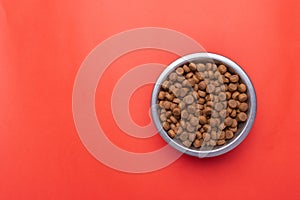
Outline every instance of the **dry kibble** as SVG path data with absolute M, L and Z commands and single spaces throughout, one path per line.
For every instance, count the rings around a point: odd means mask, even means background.
M 194 99 L 192 95 L 188 95 L 184 97 L 183 100 L 186 104 L 192 104 L 194 101 Z
M 237 106 L 237 102 L 234 100 L 232 99 L 228 101 L 228 103 L 229 107 L 234 108 L 238 107 Z
M 163 122 L 163 126 L 164 130 L 168 131 L 170 128 L 170 126 L 168 122 Z
M 165 93 L 162 91 L 160 91 L 158 95 L 158 99 L 161 100 L 163 100 L 165 97 Z
M 197 126 L 199 123 L 199 121 L 197 117 L 192 117 L 190 120 L 190 124 L 193 126 Z
M 238 123 L 236 119 L 233 119 L 233 121 L 231 127 L 233 128 L 237 127 Z
M 231 126 L 233 122 L 233 119 L 229 117 L 228 117 L 224 120 L 224 124 L 227 126 Z
M 189 115 L 190 114 L 186 111 L 188 110 L 183 110 L 181 113 L 181 118 L 183 119 L 187 119 Z
M 195 140 L 196 136 L 196 134 L 192 133 L 190 133 L 188 139 L 192 142 Z
M 241 83 L 240 85 L 239 83 L 238 90 L 238 91 L 242 93 L 245 92 L 246 92 L 247 88 L 245 84 Z
M 184 71 L 182 67 L 179 67 L 175 70 L 178 75 L 183 75 L 184 73 Z M 177 78 L 178 78 L 178 77 L 177 76 Z
M 216 103 L 215 108 L 218 112 L 219 111 L 223 110 L 223 104 L 221 103 Z
M 240 127 L 247 121 L 248 117 L 246 113 L 249 108 L 248 96 L 246 95 L 247 88 L 242 79 L 228 67 L 224 64 L 217 65 L 213 63 L 194 63 L 190 62 L 178 67 L 172 72 L 168 76 L 161 86 L 161 90 L 158 92 L 157 101 L 158 105 L 159 117 L 163 128 L 171 138 L 176 138 L 184 146 L 198 148 L 202 146 L 206 147 L 219 148 L 214 146 L 221 146 L 225 144 L 237 134 L 239 134 Z
M 209 142 L 210 146 L 215 146 L 216 145 L 216 141 L 214 140 L 210 140 Z
M 243 103 L 240 104 L 238 108 L 239 108 L 240 111 L 245 112 L 248 110 L 248 104 L 243 102 Z
M 225 101 L 227 97 L 226 98 L 226 93 L 222 92 L 218 94 L 218 97 L 220 101 Z
M 239 76 L 237 75 L 233 75 L 229 77 L 230 82 L 235 83 L 239 81 Z
M 208 86 L 207 84 L 206 91 L 206 92 L 211 93 L 213 93 L 215 89 L 215 86 L 213 84 L 209 84 Z
M 232 92 L 237 90 L 237 84 L 232 83 L 231 82 L 228 86 L 229 91 Z
M 171 116 L 170 119 L 172 122 L 172 123 L 176 124 L 177 123 L 177 119 L 173 116 Z
M 189 67 L 191 71 L 196 71 L 197 68 L 196 64 L 192 63 L 191 64 L 190 62 Z
M 177 76 L 177 81 L 181 83 L 182 82 L 185 80 L 185 77 L 181 75 Z
M 183 68 L 186 73 L 190 72 L 190 68 L 186 65 L 184 65 Z
M 224 133 L 226 134 L 226 139 L 232 139 L 234 137 L 234 133 L 232 131 L 228 130 Z
M 168 131 L 168 135 L 172 138 L 174 138 L 176 135 L 174 131 L 174 129 L 173 131 L 172 129 Z
M 236 110 L 232 110 L 231 114 L 230 112 L 230 117 L 235 118 L 237 114 Z
M 220 146 L 225 144 L 225 140 L 223 139 L 217 141 L 217 145 L 219 145 Z
M 205 91 L 207 86 L 206 82 L 205 81 L 201 81 L 199 84 L 199 89 L 203 91 Z
M 165 114 L 161 114 L 160 116 L 160 120 L 163 122 L 167 120 L 167 118 Z
M 210 134 L 206 133 L 203 133 L 203 137 L 204 141 L 209 141 L 211 137 L 210 138 Z
M 180 108 L 174 108 L 173 111 L 174 116 L 180 116 L 181 113 Z
M 243 102 L 247 100 L 248 98 L 247 94 L 243 93 L 239 95 L 238 98 L 240 102 Z
M 220 117 L 224 119 L 226 116 L 227 115 L 226 110 L 221 110 L 219 113 Z
M 175 73 L 171 73 L 169 76 L 169 80 L 174 81 L 177 79 L 177 74 Z
M 203 140 L 197 139 L 196 139 L 193 144 L 194 147 L 197 148 L 201 147 Z
M 246 113 L 242 112 L 240 112 L 237 116 L 238 121 L 245 122 L 246 121 L 248 117 Z
M 221 65 L 218 66 L 218 70 L 221 74 L 225 74 L 227 71 L 227 67 L 226 66 L 221 64 Z
M 199 90 L 198 93 L 199 96 L 203 98 L 204 97 L 206 96 L 206 92 Z
M 189 123 L 187 123 L 186 131 L 187 130 L 189 132 L 194 132 L 195 130 L 195 126 L 194 126 Z
M 183 141 L 187 140 L 189 136 L 190 135 L 186 132 L 183 132 L 179 137 L 180 140 Z
M 166 110 L 170 109 L 171 103 L 170 101 L 164 101 L 163 105 L 165 109 L 168 109 Z
M 190 147 L 192 143 L 192 142 L 188 140 L 184 141 L 183 140 L 182 144 L 187 147 Z
M 185 97 L 187 94 L 189 90 L 188 88 L 181 88 L 179 94 L 180 97 Z
M 226 98 L 228 101 L 231 97 L 233 95 L 229 92 L 226 92 Z
M 237 100 L 240 93 L 238 91 L 234 91 L 236 92 L 232 93 L 232 99 Z

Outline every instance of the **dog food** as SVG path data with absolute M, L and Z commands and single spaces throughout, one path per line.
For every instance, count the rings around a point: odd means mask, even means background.
M 178 67 L 172 72 L 168 76 L 161 86 L 160 92 L 158 93 L 159 117 L 163 128 L 171 138 L 175 140 L 185 147 L 196 148 L 196 149 L 208 147 L 221 146 L 227 144 L 238 133 L 239 127 L 244 125 L 248 118 L 247 112 L 249 108 L 247 90 L 247 88 L 238 75 L 225 65 L 221 64 L 217 65 L 211 62 L 190 62 Z

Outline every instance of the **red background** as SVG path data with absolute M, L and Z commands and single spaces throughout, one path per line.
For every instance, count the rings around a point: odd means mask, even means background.
M 300 122 L 298 101 L 300 88 L 299 77 L 300 70 L 297 64 L 300 48 L 299 38 L 300 30 L 299 0 L 281 1 L 266 0 L 244 1 L 235 0 L 223 1 L 194 1 L 188 0 L 183 2 L 148 0 L 109 1 L 57 0 L 48 1 L 28 0 L 0 0 L 0 89 L 1 93 L 0 104 L 0 199 L 155 199 L 252 199 L 256 198 L 269 199 L 300 199 L 298 185 L 300 181 L 299 164 L 300 155 L 298 126 Z M 126 30 L 146 26 L 153 26 L 173 29 L 181 32 L 195 39 L 208 51 L 222 54 L 231 58 L 241 65 L 251 77 L 257 92 L 258 104 L 257 117 L 253 128 L 246 140 L 234 150 L 222 156 L 209 159 L 198 159 L 185 155 L 169 166 L 161 170 L 144 174 L 129 174 L 110 169 L 92 157 L 81 143 L 75 128 L 72 116 L 72 90 L 76 74 L 83 60 L 96 45 L 110 36 Z M 108 113 L 99 118 L 108 137 L 119 146 L 130 151 L 145 152 L 155 150 L 166 143 L 158 136 L 144 140 L 132 138 L 122 133 L 116 126 L 110 113 L 110 96 L 114 83 L 128 70 L 140 64 L 155 62 L 167 64 L 174 60 L 175 56 L 169 53 L 155 50 L 141 50 L 121 57 L 110 66 L 101 80 L 97 92 L 97 111 Z M 149 123 L 148 111 L 150 94 L 152 85 L 148 85 L 137 90 L 131 99 L 130 110 L 135 121 L 141 125 Z

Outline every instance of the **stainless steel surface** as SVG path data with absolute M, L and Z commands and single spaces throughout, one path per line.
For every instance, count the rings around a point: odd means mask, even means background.
M 231 150 L 237 146 L 245 139 L 253 125 L 255 119 L 257 106 L 256 101 L 256 95 L 255 90 L 251 81 L 248 76 L 240 66 L 231 60 L 223 56 L 217 54 L 211 53 L 197 53 L 193 54 L 187 55 L 178 59 L 169 65 L 161 74 L 157 80 L 152 93 L 151 106 L 151 112 L 154 123 L 160 134 L 163 139 L 170 145 L 176 149 L 186 154 L 202 158 L 207 157 L 212 157 L 220 155 L 225 153 Z M 185 63 L 193 61 L 208 61 L 218 63 L 216 64 L 222 63 L 230 68 L 238 74 L 247 87 L 247 93 L 249 98 L 249 102 L 248 119 L 245 123 L 246 123 L 236 134 L 234 138 L 227 144 L 210 150 L 200 150 L 188 148 L 176 142 L 168 136 L 168 134 L 164 130 L 160 121 L 157 109 L 157 97 L 162 83 L 173 70 Z

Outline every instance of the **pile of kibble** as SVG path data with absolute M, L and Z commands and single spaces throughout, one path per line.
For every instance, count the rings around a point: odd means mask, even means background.
M 247 119 L 248 103 L 247 88 L 238 75 L 236 74 L 223 64 L 217 65 L 211 62 L 205 63 L 200 62 L 196 63 L 190 62 L 178 67 L 172 72 L 168 76 L 161 86 L 158 96 L 158 111 L 160 120 L 163 128 L 171 138 L 187 147 L 193 147 L 195 148 L 220 146 L 225 144 L 231 140 L 238 132 L 239 127 L 243 125 Z

